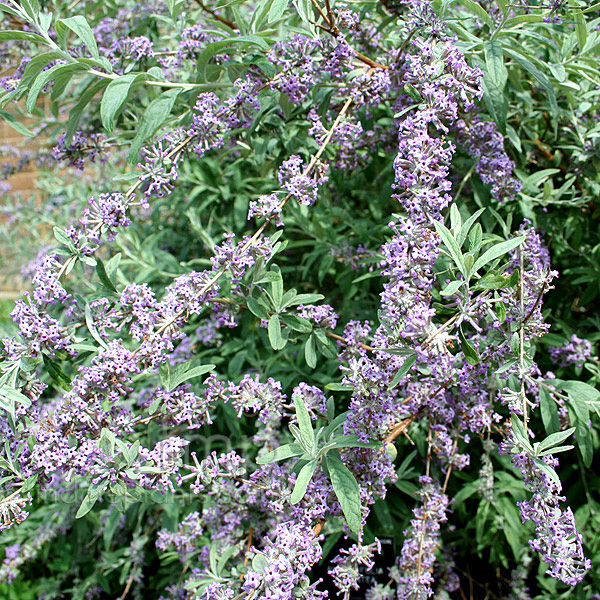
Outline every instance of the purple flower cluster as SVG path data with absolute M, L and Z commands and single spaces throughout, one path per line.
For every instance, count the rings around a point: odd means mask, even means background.
M 196 544 L 199 537 L 203 534 L 204 530 L 200 514 L 196 510 L 187 515 L 179 525 L 177 531 L 173 532 L 165 529 L 160 530 L 157 535 L 156 546 L 159 550 L 166 551 L 171 545 L 180 555 L 180 560 L 183 562 L 196 548 Z
M 513 464 L 521 470 L 525 484 L 532 494 L 531 499 L 518 503 L 523 521 L 530 520 L 535 524 L 536 538 L 530 541 L 531 548 L 540 553 L 541 558 L 551 567 L 545 572 L 569 585 L 573 586 L 580 582 L 585 574 L 591 567 L 591 562 L 583 555 L 582 539 L 576 527 L 574 515 L 570 508 L 560 510 L 560 503 L 566 499 L 561 494 L 561 484 L 552 479 L 536 464 L 536 460 L 524 451 L 517 452 L 515 447 L 512 456 Z M 550 454 L 540 459 L 552 468 L 558 466 L 558 460 Z M 502 452 L 508 452 L 515 444 L 509 440 L 503 444 Z
M 313 175 L 306 174 L 306 169 L 303 170 L 303 161 L 301 157 L 297 155 L 293 155 L 288 160 L 284 161 L 279 170 L 278 175 L 279 182 L 282 187 L 286 191 L 301 204 L 308 205 L 312 205 L 316 200 L 319 186 L 327 182 L 328 178 L 322 169 L 315 169 Z
M 94 164 L 98 158 L 103 164 L 107 159 L 105 152 L 105 140 L 101 134 L 86 134 L 80 131 L 76 131 L 68 147 L 65 144 L 65 134 L 62 134 L 57 141 L 57 145 L 52 149 L 52 154 L 56 160 L 66 162 L 68 166 L 72 166 L 79 170 L 84 170 L 87 159 Z
M 549 347 L 549 354 L 552 361 L 556 364 L 563 366 L 575 365 L 577 368 L 581 368 L 586 361 L 591 358 L 592 344 L 589 340 L 580 338 L 574 333 L 568 342 L 564 345 L 560 347 Z
M 139 60 L 143 58 L 150 58 L 154 56 L 153 43 L 145 36 L 132 37 L 121 38 L 114 41 L 111 45 L 111 50 L 114 56 L 118 55 Z
M 361 577 L 360 567 L 362 566 L 367 573 L 373 568 L 375 564 L 373 556 L 381 552 L 381 544 L 377 538 L 372 544 L 367 545 L 357 544 L 353 544 L 350 548 L 341 550 L 339 555 L 334 558 L 332 562 L 335 566 L 328 571 L 332 578 L 334 583 L 338 590 L 338 594 L 344 594 L 345 598 L 353 590 L 359 590 L 359 581 Z
M 262 550 L 255 550 L 257 556 L 263 559 L 259 562 L 255 557 L 252 562 L 252 569 L 248 570 L 244 577 L 243 591 L 254 596 L 258 595 L 266 600 L 293 600 L 296 596 L 293 591 L 298 587 L 308 587 L 308 578 L 305 574 L 321 557 L 322 552 L 319 544 L 315 542 L 312 530 L 305 525 L 292 522 L 280 523 L 273 529 L 270 539 Z
M 222 269 L 227 269 L 231 274 L 232 293 L 240 292 L 240 283 L 247 270 L 254 265 L 259 257 L 269 258 L 272 252 L 272 244 L 269 239 L 265 237 L 254 239 L 250 236 L 246 236 L 236 244 L 233 244 L 234 234 L 226 234 L 224 242 L 220 245 L 215 247 L 215 256 L 211 258 L 213 266 L 213 271 L 218 271 Z
M 447 520 L 448 500 L 447 496 L 441 491 L 440 486 L 429 477 L 421 476 L 419 480 L 421 487 L 419 494 L 421 502 L 419 506 L 413 510 L 414 517 L 411 521 L 408 529 L 404 532 L 405 538 L 400 556 L 395 567 L 390 574 L 397 584 L 397 599 L 402 600 L 427 600 L 433 593 L 431 588 L 433 581 L 432 571 L 435 561 L 435 553 L 440 543 L 440 526 Z
M 116 229 L 121 227 L 125 228 L 132 224 L 127 215 L 128 203 L 125 196 L 121 193 L 112 192 L 114 193 L 99 194 L 97 198 L 93 197 L 88 201 L 89 207 L 85 209 L 80 222 L 85 227 L 85 233 L 91 241 L 98 243 L 100 239 L 101 230 L 105 231 L 106 241 L 112 241 L 116 236 Z
M 521 182 L 514 177 L 513 173 L 515 165 L 505 152 L 503 136 L 498 132 L 496 123 L 491 121 L 485 121 L 475 118 L 470 124 L 461 119 L 457 124 L 458 138 L 460 143 L 475 161 L 475 169 L 484 183 L 490 184 L 492 197 L 501 203 L 509 202 L 515 198 L 522 188 Z
M 297 309 L 299 316 L 313 322 L 318 327 L 322 327 L 334 329 L 337 325 L 339 316 L 331 306 L 327 304 L 320 305 L 298 305 Z

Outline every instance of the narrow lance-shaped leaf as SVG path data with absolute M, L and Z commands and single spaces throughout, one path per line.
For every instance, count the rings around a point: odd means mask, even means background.
M 75 33 L 84 43 L 87 49 L 95 59 L 99 59 L 100 57 L 94 35 L 85 17 L 78 15 L 72 17 L 58 20 L 56 24 L 58 30 L 61 26 L 65 26 Z
M 296 410 L 296 415 L 298 422 L 298 426 L 304 441 L 309 448 L 314 448 L 315 440 L 315 436 L 310 416 L 302 398 L 298 394 L 294 394 L 292 399 Z
M 285 444 L 266 454 L 256 459 L 257 464 L 262 465 L 280 461 L 300 455 L 304 452 L 301 446 L 297 444 Z
M 513 239 L 497 244 L 488 250 L 476 260 L 470 273 L 474 273 L 490 262 L 502 256 L 509 251 L 517 247 L 525 240 L 525 236 L 520 236 Z
M 302 468 L 298 474 L 295 485 L 290 498 L 290 504 L 296 504 L 301 501 L 305 494 L 308 485 L 317 466 L 317 460 L 312 460 L 302 467 Z
M 354 476 L 335 453 L 328 453 L 325 458 L 331 481 L 334 491 L 339 502 L 349 527 L 353 532 L 358 533 L 361 527 L 362 518 L 361 513 L 360 493 L 358 484 Z
M 466 276 L 465 266 L 461 251 L 456 241 L 450 231 L 440 222 L 434 221 L 435 228 L 442 239 L 451 256 L 455 263 L 462 273 Z

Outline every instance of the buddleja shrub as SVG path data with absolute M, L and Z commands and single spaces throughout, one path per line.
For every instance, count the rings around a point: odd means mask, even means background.
M 598 247 L 599 84 L 600 6 L 577 0 L 509 4 L 504 0 L 339 2 L 315 0 L 83 2 L 3 2 L 1 116 L 19 132 L 37 139 L 33 150 L 4 149 L 4 178 L 34 162 L 44 205 L 12 195 L 4 183 L 5 254 L 38 256 L 23 267 L 31 287 L 14 305 L 2 345 L 0 382 L 2 598 L 147 598 L 225 600 L 348 598 L 421 600 L 427 598 L 597 598 L 600 585 L 598 442 Z

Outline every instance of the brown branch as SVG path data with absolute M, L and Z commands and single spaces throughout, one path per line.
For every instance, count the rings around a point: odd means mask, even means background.
M 343 337 L 337 334 L 327 331 L 326 330 L 325 335 L 330 338 L 334 339 L 343 343 L 347 345 L 351 345 L 346 338 Z M 372 347 L 368 345 L 364 344 L 359 344 L 358 346 L 363 349 L 369 351 L 373 351 L 376 350 Z
M 313 528 L 313 533 L 315 538 L 318 537 L 322 530 L 326 522 L 326 520 L 321 518 Z
M 246 555 L 243 562 L 244 566 L 247 566 L 249 560 L 249 556 L 248 556 L 252 542 L 253 537 L 254 529 L 253 527 L 250 527 L 248 537 L 246 549 Z
M 127 595 L 130 589 L 133 582 L 134 576 L 133 572 L 128 579 L 126 585 L 126 586 L 121 596 L 120 595 L 120 600 L 124 600 L 124 599 Z
M 201 0 L 196 0 L 197 4 L 199 5 L 202 10 L 209 14 L 215 19 L 223 24 L 224 24 L 234 30 L 239 30 L 239 27 L 232 21 L 218 14 L 212 9 L 204 4 Z

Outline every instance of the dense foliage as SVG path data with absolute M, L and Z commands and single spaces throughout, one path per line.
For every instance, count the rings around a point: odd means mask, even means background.
M 600 478 L 598 472 L 600 235 L 597 226 L 600 154 L 600 6 L 581 0 L 389 0 L 340 3 L 330 0 L 205 0 L 5 1 L 0 3 L 1 117 L 33 142 L 24 148 L 2 147 L 3 255 L 22 267 L 30 290 L 17 300 L 3 329 L 0 370 L 1 598 L 277 600 L 332 598 L 404 599 L 457 598 L 598 600 L 600 587 Z M 33 164 L 37 170 L 37 192 L 31 198 L 11 191 L 7 178 Z

